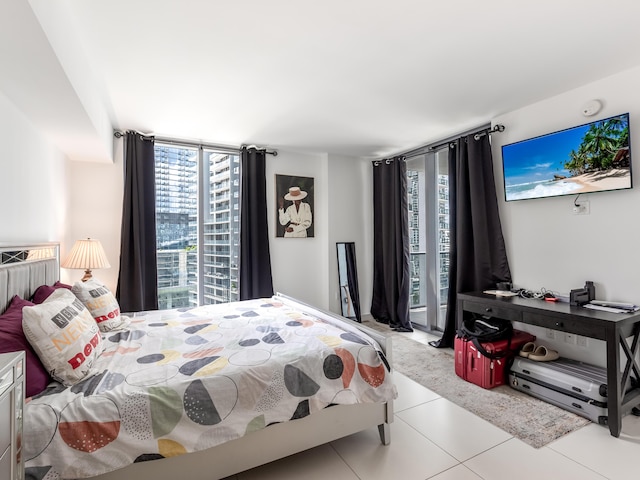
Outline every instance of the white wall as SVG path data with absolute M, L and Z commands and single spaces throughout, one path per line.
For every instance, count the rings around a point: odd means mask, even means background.
M 0 91 L 0 143 L 2 150 L 0 161 L 0 242 L 14 244 L 50 242 L 64 242 L 64 233 L 68 225 L 69 185 L 67 174 L 68 160 L 43 134 L 39 132 L 21 112 Z
M 105 163 L 69 161 L 69 189 L 70 193 L 69 224 L 66 233 L 67 244 L 62 250 L 62 258 L 66 257 L 76 240 L 90 237 L 100 240 L 104 248 L 111 267 L 106 269 L 94 270 L 93 275 L 105 284 L 115 295 L 119 270 L 121 224 L 123 195 L 123 140 L 114 140 L 114 163 Z M 71 283 L 80 280 L 85 272 L 81 270 L 62 270 L 61 276 Z
M 15 244 L 51 242 L 60 242 L 60 256 L 63 261 L 77 239 L 89 237 L 101 239 L 111 265 L 110 269 L 94 271 L 95 276 L 101 279 L 115 292 L 118 271 L 122 194 L 122 149 L 117 147 L 116 164 L 71 161 L 46 138 L 4 95 L 0 92 L 0 142 L 3 152 L 0 163 L 0 243 Z M 83 271 L 61 269 L 61 281 L 72 284 L 83 276 Z
M 270 240 L 270 249 L 274 290 L 291 296 L 308 303 L 324 309 L 329 309 L 329 257 L 327 246 L 329 239 L 329 212 L 327 206 L 330 191 L 328 183 L 328 160 L 326 155 L 314 155 L 280 150 L 277 156 L 267 156 L 266 170 L 267 188 L 267 203 Z M 314 238 L 276 238 L 276 225 L 277 201 L 275 189 L 275 174 L 313 177 L 315 194 L 313 216 L 314 230 Z
M 84 122 L 73 125 L 73 130 L 69 127 L 69 137 L 76 145 L 74 150 L 78 150 L 75 155 L 69 154 L 71 159 L 87 160 L 111 163 L 114 157 L 113 146 L 113 130 L 109 97 L 105 93 L 102 78 L 95 73 L 84 49 L 84 45 L 72 21 L 73 14 L 67 2 L 50 2 L 46 0 L 29 0 L 29 4 L 53 51 L 71 85 L 74 96 L 68 100 L 68 107 L 77 102 L 82 106 Z M 67 115 L 60 117 L 60 121 L 70 121 L 70 112 L 66 111 Z M 84 143 L 84 149 L 79 150 L 79 143 Z M 87 156 L 82 158 L 81 152 Z
M 370 161 L 358 158 L 324 154 L 312 155 L 280 150 L 278 157 L 267 157 L 267 173 L 268 213 L 270 233 L 270 244 L 274 289 L 324 309 L 340 313 L 336 242 L 343 241 L 355 241 L 362 314 L 369 314 L 371 301 L 373 260 L 372 221 L 372 185 Z M 305 239 L 275 238 L 275 229 L 277 201 L 275 194 L 275 174 L 313 177 L 315 190 L 314 215 L 315 237 Z
M 330 222 L 329 237 L 327 246 L 329 259 L 329 303 L 331 311 L 340 313 L 339 289 L 337 265 L 336 242 L 355 242 L 361 313 L 366 314 L 370 313 L 373 267 L 372 253 L 373 247 L 372 205 L 372 168 L 370 160 L 334 155 L 329 155 L 328 185 L 329 191 L 327 207 L 330 214 Z
M 491 122 L 505 125 L 505 132 L 491 136 L 498 199 L 502 223 L 514 285 L 518 287 L 534 290 L 544 288 L 566 294 L 572 289 L 581 288 L 586 280 L 595 281 L 597 299 L 640 303 L 640 222 L 637 217 L 640 206 L 640 82 L 640 67 L 601 80 L 495 118 Z M 590 215 L 574 215 L 572 209 L 576 195 L 505 203 L 504 196 L 501 156 L 501 146 L 510 143 L 626 112 L 630 112 L 630 128 L 634 189 L 581 195 L 579 200 L 588 200 L 590 204 Z M 541 329 L 534 329 L 541 340 L 555 346 L 567 356 L 604 365 L 604 348 L 602 342 L 590 340 L 587 348 L 568 345 L 561 339 L 549 340 Z M 604 108 L 595 117 L 584 117 L 581 112 L 582 105 L 593 99 L 601 100 Z

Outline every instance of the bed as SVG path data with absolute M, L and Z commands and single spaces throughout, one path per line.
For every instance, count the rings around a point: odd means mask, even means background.
M 101 334 L 102 344 L 92 367 L 95 373 L 69 387 L 55 381 L 25 404 L 24 443 L 26 478 L 47 480 L 57 478 L 91 478 L 106 480 L 143 478 L 166 479 L 219 479 L 369 428 L 378 428 L 382 444 L 389 444 L 393 412 L 392 403 L 397 394 L 392 377 L 390 340 L 375 331 L 278 293 L 271 298 L 186 309 L 129 313 L 127 326 Z M 53 285 L 59 278 L 58 245 L 1 246 L 0 253 L 12 252 L 12 261 L 0 266 L 0 312 L 4 311 L 15 294 L 29 299 L 40 285 Z M 41 250 L 48 252 L 42 260 L 34 252 Z

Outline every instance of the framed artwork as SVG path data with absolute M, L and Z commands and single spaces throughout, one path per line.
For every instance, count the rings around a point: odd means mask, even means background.
M 284 238 L 303 238 L 314 237 L 314 178 L 276 174 L 275 184 L 276 188 L 276 236 Z

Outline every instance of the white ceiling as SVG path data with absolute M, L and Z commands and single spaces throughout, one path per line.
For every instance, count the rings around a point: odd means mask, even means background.
M 633 0 L 540 0 L 529 2 L 509 0 L 185 0 L 56 0 L 29 0 L 63 68 L 50 73 L 58 77 L 63 70 L 78 92 L 78 58 L 94 76 L 92 84 L 114 129 L 133 129 L 162 136 L 226 145 L 255 144 L 283 149 L 377 158 L 410 149 L 487 123 L 496 116 L 640 64 L 640 2 Z M 20 87 L 3 80 L 0 87 L 21 106 Z M 46 131 L 64 130 L 65 121 L 59 113 L 54 120 L 42 120 Z M 75 100 L 91 113 L 86 96 L 79 91 Z M 54 39 L 56 30 L 77 41 L 72 43 Z M 67 131 L 53 135 L 73 134 L 75 123 L 70 121 Z M 76 72 L 69 68 L 73 48 Z

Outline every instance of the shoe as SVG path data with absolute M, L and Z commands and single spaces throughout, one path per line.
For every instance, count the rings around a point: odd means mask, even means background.
M 544 346 L 540 344 L 533 352 L 529 354 L 528 359 L 536 361 L 551 361 L 555 360 L 559 358 L 559 353 Z
M 519 352 L 519 356 L 527 358 L 532 353 L 533 353 L 536 348 L 536 345 L 532 342 L 528 342 L 523 345 L 523 346 Z

